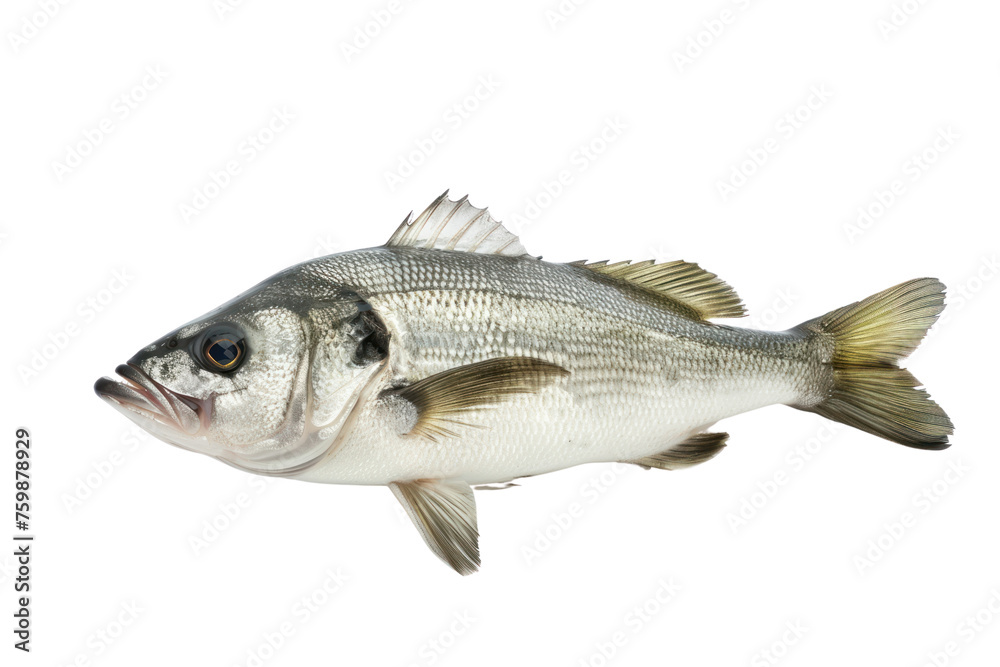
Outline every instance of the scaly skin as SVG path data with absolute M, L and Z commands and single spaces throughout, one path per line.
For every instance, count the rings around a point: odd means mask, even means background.
M 953 427 L 946 414 L 898 362 L 913 350 L 944 307 L 944 286 L 933 277 L 910 280 L 783 332 L 760 332 L 710 323 L 702 317 L 738 315 L 743 311 L 734 293 L 713 275 L 685 262 L 580 266 L 548 263 L 529 256 L 516 237 L 465 198 L 452 202 L 444 194 L 415 219 L 407 217 L 384 246 L 326 257 L 289 268 L 146 347 L 115 371 L 122 379 L 100 378 L 94 386 L 98 396 L 162 440 L 255 473 L 320 482 L 389 486 L 431 550 L 462 575 L 476 571 L 480 561 L 473 484 L 499 483 L 590 462 L 623 461 L 672 469 L 702 462 L 720 450 L 721 437 L 690 438 L 726 417 L 776 403 L 806 409 L 904 445 L 925 449 L 946 448 Z
M 350 287 L 364 297 L 382 317 L 391 335 L 388 362 L 342 442 L 323 461 L 297 476 L 308 481 L 359 484 L 386 484 L 392 481 L 425 478 L 458 478 L 473 484 L 501 482 L 590 462 L 632 460 L 657 453 L 724 418 L 771 404 L 811 405 L 821 400 L 829 385 L 829 370 L 823 365 L 821 343 L 799 332 L 761 332 L 696 321 L 679 315 L 666 299 L 577 266 L 547 263 L 534 258 L 475 254 L 429 249 L 391 247 L 361 250 L 323 258 L 300 266 L 302 281 Z M 490 407 L 465 414 L 457 436 L 434 440 L 398 432 L 408 419 L 394 403 L 378 398 L 383 389 L 413 382 L 457 366 L 505 356 L 534 357 L 560 365 L 572 373 L 535 394 L 517 396 Z

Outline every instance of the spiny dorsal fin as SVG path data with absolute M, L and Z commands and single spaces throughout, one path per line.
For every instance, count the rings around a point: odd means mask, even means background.
M 412 214 L 407 216 L 386 244 L 388 246 L 401 246 L 515 256 L 527 254 L 518 237 L 509 231 L 498 221 L 492 218 L 487 210 L 471 206 L 466 195 L 456 201 L 447 199 L 447 190 L 411 222 Z
M 633 263 L 626 261 L 610 264 L 606 261 L 587 263 L 584 259 L 570 264 L 624 281 L 652 292 L 670 301 L 685 315 L 696 319 L 745 317 L 746 312 L 740 298 L 730 286 L 713 273 L 704 270 L 696 264 L 679 260 L 660 264 L 650 260 Z
M 470 425 L 461 419 L 466 411 L 498 404 L 513 395 L 536 392 L 563 376 L 569 375 L 569 371 L 555 364 L 538 359 L 525 357 L 503 357 L 456 367 L 428 377 L 391 392 L 413 404 L 416 412 L 416 420 L 408 434 L 421 436 L 432 440 L 457 435 L 452 428 L 457 425 Z
M 480 564 L 476 508 L 473 491 L 466 482 L 459 480 L 422 479 L 418 480 L 393 482 L 388 486 L 402 505 L 418 531 L 432 551 L 460 574 L 467 575 L 477 571 Z
M 711 459 L 723 449 L 729 436 L 725 433 L 699 433 L 665 451 L 637 460 L 624 462 L 635 464 L 645 468 L 656 468 L 666 470 L 676 470 L 699 464 Z

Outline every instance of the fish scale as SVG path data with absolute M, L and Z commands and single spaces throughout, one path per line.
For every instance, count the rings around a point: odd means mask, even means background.
M 406 435 L 385 432 L 376 405 L 328 465 L 308 472 L 311 481 L 362 484 L 387 484 L 396 479 L 428 477 L 442 469 L 473 484 L 496 483 L 589 462 L 639 459 L 666 449 L 720 419 L 760 406 L 796 400 L 819 369 L 808 352 L 805 338 L 782 333 L 755 332 L 690 321 L 674 314 L 657 299 L 593 280 L 585 268 L 539 262 L 533 258 L 490 257 L 470 266 L 464 253 L 407 248 L 392 249 L 333 257 L 310 267 L 338 284 L 350 284 L 369 300 L 390 326 L 390 340 L 400 341 L 390 352 L 390 374 L 396 381 L 415 382 L 448 369 L 493 358 L 529 356 L 551 362 L 571 372 L 567 378 L 529 398 L 512 401 L 466 418 L 478 427 L 461 429 L 463 447 L 433 456 L 413 445 Z M 370 267 L 385 263 L 403 267 L 400 277 L 406 289 Z M 527 433 L 510 425 L 540 423 L 544 414 L 546 428 Z M 481 331 L 503 333 L 503 340 L 481 336 Z M 500 280 L 501 275 L 513 275 L 510 286 Z M 593 288 L 594 299 L 581 298 Z M 376 467 L 364 461 L 384 461 Z
M 415 219 L 408 215 L 385 246 L 332 255 L 291 267 L 146 347 L 117 369 L 121 381 L 103 377 L 94 386 L 100 397 L 161 440 L 253 473 L 317 482 L 388 486 L 430 549 L 462 575 L 480 566 L 474 486 L 495 484 L 591 462 L 618 461 L 673 471 L 705 462 L 723 450 L 729 434 L 707 432 L 715 422 L 765 405 L 782 404 L 810 411 L 904 445 L 924 449 L 947 448 L 950 419 L 898 362 L 915 348 L 944 307 L 943 285 L 930 277 L 911 280 L 783 332 L 755 331 L 711 322 L 745 314 L 738 295 L 715 275 L 689 262 L 550 263 L 530 255 L 515 235 L 465 198 L 452 202 L 445 193 Z

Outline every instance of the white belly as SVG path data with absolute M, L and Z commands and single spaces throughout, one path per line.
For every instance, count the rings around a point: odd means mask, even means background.
M 471 484 L 499 483 L 592 462 L 634 460 L 663 451 L 714 424 L 717 420 L 760 407 L 794 400 L 796 391 L 788 387 L 756 381 L 749 387 L 745 382 L 715 383 L 676 383 L 672 388 L 643 386 L 643 392 L 625 392 L 588 397 L 566 387 L 552 386 L 534 395 L 517 396 L 491 408 L 467 412 L 462 419 L 470 426 L 455 425 L 456 437 L 441 437 L 436 442 L 420 436 L 396 434 L 385 427 L 388 421 L 373 408 L 364 409 L 351 436 L 323 463 L 298 476 L 302 480 L 330 483 L 382 485 L 395 481 L 429 478 L 460 478 Z

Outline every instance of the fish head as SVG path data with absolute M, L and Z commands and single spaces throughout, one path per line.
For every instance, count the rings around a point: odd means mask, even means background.
M 321 460 L 351 423 L 355 408 L 384 367 L 388 351 L 388 336 L 382 322 L 364 299 L 347 288 L 331 288 L 304 279 L 300 272 L 288 271 L 168 334 L 144 348 L 116 369 L 119 379 L 100 378 L 95 385 L 96 394 L 155 437 L 187 450 L 202 453 L 244 470 L 260 474 L 292 476 Z

